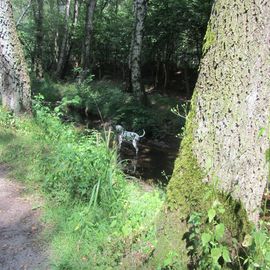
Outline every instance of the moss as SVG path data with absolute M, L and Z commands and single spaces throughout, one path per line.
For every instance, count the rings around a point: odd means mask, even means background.
M 209 23 L 207 27 L 206 33 L 204 38 L 202 52 L 203 50 L 203 54 L 205 54 L 214 43 L 215 43 L 216 39 L 215 33 L 213 32 L 211 28 L 211 24 Z
M 194 121 L 195 111 L 194 100 L 196 99 L 196 95 L 193 95 L 192 107 L 187 119 L 184 136 L 183 141 L 182 139 L 179 155 L 175 163 L 174 172 L 167 189 L 168 200 L 168 204 L 170 208 L 176 208 L 180 207 L 183 215 L 184 216 L 188 215 L 191 211 L 195 210 L 199 210 L 203 208 L 204 195 L 207 192 L 208 188 L 202 181 L 204 174 L 203 172 L 197 163 L 196 157 L 194 156 L 192 148 L 193 142 L 193 133 L 195 126 Z
M 188 261 L 189 261 L 187 253 L 186 244 L 183 238 L 184 235 L 187 230 L 187 225 L 183 222 L 181 222 L 180 210 L 174 211 L 165 211 L 161 212 L 157 219 L 157 225 L 156 223 L 157 231 L 156 239 L 157 243 L 154 252 L 151 258 L 144 264 L 142 268 L 136 268 L 139 269 L 147 270 L 154 269 L 187 269 Z
M 169 208 L 174 209 L 179 209 L 183 218 L 187 218 L 190 213 L 194 211 L 198 211 L 203 213 L 207 213 L 207 211 L 212 205 L 213 201 L 217 199 L 224 205 L 225 213 L 221 218 L 225 225 L 234 237 L 238 236 L 240 238 L 252 228 L 248 220 L 247 215 L 245 210 L 240 202 L 235 200 L 228 194 L 223 193 L 217 190 L 214 184 L 208 185 L 202 181 L 206 174 L 202 168 L 199 165 L 192 149 L 194 129 L 196 128 L 195 113 L 195 107 L 196 93 L 195 93 L 192 100 L 192 107 L 187 119 L 184 137 L 182 141 L 178 157 L 175 163 L 174 172 L 167 189 L 168 203 Z
M 225 209 L 225 213 L 219 218 L 221 218 L 221 222 L 224 223 L 227 229 L 230 233 L 232 237 L 234 237 L 240 241 L 243 241 L 244 239 L 245 234 L 249 233 L 252 229 L 252 225 L 248 220 L 247 214 L 245 210 L 240 201 L 235 200 L 228 194 L 223 193 L 219 192 L 220 193 L 217 193 L 218 200 L 221 202 Z

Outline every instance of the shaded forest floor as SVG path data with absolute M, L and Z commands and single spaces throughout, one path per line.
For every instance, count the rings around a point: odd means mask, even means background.
M 40 235 L 43 230 L 43 226 L 40 220 L 40 216 L 41 212 L 39 208 L 40 204 L 40 199 L 36 198 L 32 195 L 25 194 L 25 190 L 24 186 L 11 180 L 7 177 L 8 169 L 6 166 L 0 165 L 0 266 L 1 270 L 18 269 L 28 270 L 33 269 L 38 269 L 42 270 L 49 269 L 48 266 L 46 246 Z

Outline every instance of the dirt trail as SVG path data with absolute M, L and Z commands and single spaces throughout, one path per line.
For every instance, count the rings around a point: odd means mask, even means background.
M 33 205 L 36 203 L 32 197 L 24 195 L 24 187 L 18 183 L 10 181 L 7 177 L 7 168 L 0 165 L 0 270 L 44 270 L 50 269 L 47 260 L 47 252 L 45 251 L 45 247 L 40 238 L 40 233 L 42 230 L 42 224 L 39 222 L 40 210 L 34 210 Z

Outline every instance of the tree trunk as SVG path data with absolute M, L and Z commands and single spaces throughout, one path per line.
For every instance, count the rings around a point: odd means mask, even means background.
M 70 35 L 69 34 L 69 28 L 70 30 L 69 24 L 70 10 L 70 6 L 71 0 L 66 0 L 65 13 L 64 25 L 62 42 L 61 43 L 60 51 L 58 60 L 56 73 L 58 78 L 61 78 L 63 74 L 64 67 L 67 61 L 66 62 L 66 58 L 68 54 L 68 47 Z
M 144 87 L 142 83 L 141 74 L 141 56 L 142 46 L 144 27 L 144 23 L 146 15 L 147 9 L 147 5 L 146 0 L 134 0 L 134 25 L 131 45 L 130 52 L 129 66 L 131 73 L 131 85 L 132 91 L 135 97 L 140 100 L 144 100 L 146 97 Z
M 156 70 L 155 75 L 154 86 L 155 90 L 157 90 L 159 85 L 159 81 L 160 65 L 160 61 L 157 55 L 156 59 L 157 57 L 156 64 Z
M 35 25 L 35 39 L 36 39 L 34 55 L 34 70 L 37 78 L 39 79 L 43 78 L 43 61 L 42 63 L 43 51 L 43 13 L 44 11 L 43 0 L 34 0 L 33 3 L 33 10 Z
M 87 9 L 85 25 L 85 36 L 83 50 L 82 60 L 83 72 L 83 76 L 82 74 L 83 79 L 86 78 L 90 71 L 90 63 L 91 43 L 93 28 L 93 23 L 94 13 L 96 5 L 96 0 L 88 0 L 87 3 Z
M 203 208 L 205 203 L 203 199 L 209 183 L 217 185 L 218 189 L 230 195 L 235 201 L 239 199 L 246 210 L 249 219 L 257 224 L 263 195 L 269 175 L 265 155 L 269 143 L 266 136 L 259 137 L 260 128 L 268 128 L 270 115 L 269 111 L 270 97 L 269 93 L 270 55 L 269 47 L 270 23 L 270 2 L 266 0 L 254 1 L 250 0 L 242 1 L 217 0 L 214 4 L 204 42 L 203 50 L 204 54 L 198 79 L 192 101 L 192 108 L 187 120 L 184 138 L 182 142 L 179 156 L 176 161 L 173 175 L 168 187 L 168 196 L 170 204 L 180 206 L 186 213 L 197 208 Z
M 163 84 L 163 93 L 165 94 L 167 91 L 168 77 L 167 65 L 165 61 L 163 64 L 164 81 Z
M 11 4 L 9 0 L 2 0 L 0 3 L 0 92 L 2 101 L 2 105 L 17 114 L 25 111 L 30 112 L 31 110 L 31 98 L 30 81 L 21 46 L 16 30 Z

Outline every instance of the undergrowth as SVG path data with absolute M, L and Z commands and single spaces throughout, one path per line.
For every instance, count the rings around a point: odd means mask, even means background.
M 71 125 L 61 122 L 62 112 L 62 103 L 52 111 L 42 104 L 44 99 L 40 96 L 35 100 L 33 108 L 34 116 L 17 118 L 0 107 L 0 163 L 7 163 L 11 168 L 12 174 L 19 180 L 27 181 L 29 187 L 36 187 L 44 193 L 47 203 L 44 209 L 44 220 L 47 225 L 46 235 L 51 245 L 51 269 L 63 270 L 70 269 L 160 269 L 187 269 L 187 260 L 185 253 L 189 250 L 191 269 L 246 269 L 244 270 L 270 269 L 270 249 L 269 224 L 263 222 L 241 240 L 232 237 L 221 216 L 227 215 L 225 208 L 217 199 L 206 212 L 191 214 L 189 221 L 189 231 L 186 235 L 187 250 L 183 250 L 182 236 L 185 229 L 181 224 L 180 214 L 164 212 L 164 194 L 159 189 L 144 193 L 138 185 L 126 179 L 117 160 L 117 151 L 109 147 L 111 134 L 107 133 L 103 136 L 96 131 L 90 130 L 84 136 Z M 270 160 L 267 151 L 267 163 Z
M 123 91 L 120 86 L 111 82 L 107 81 L 92 82 L 91 77 L 82 83 L 71 83 L 61 84 L 55 83 L 48 78 L 41 82 L 33 82 L 33 86 L 36 94 L 40 93 L 45 96 L 45 100 L 53 104 L 57 104 L 61 101 L 62 107 L 65 111 L 65 120 L 79 122 L 89 122 L 95 118 L 100 120 L 100 122 L 109 122 L 114 125 L 119 124 L 123 125 L 127 129 L 141 132 L 143 128 L 149 138 L 163 139 L 169 136 L 174 136 L 179 133 L 184 124 L 184 120 L 179 118 L 171 112 L 171 108 L 177 106 L 182 107 L 177 99 L 159 95 L 159 93 L 148 95 L 149 102 L 148 106 L 144 106 L 139 102 L 129 93 Z
M 132 269 L 143 264 L 153 253 L 156 243 L 156 218 L 161 210 L 164 200 L 164 194 L 159 190 L 154 190 L 146 193 L 136 184 L 126 180 L 117 161 L 117 154 L 115 150 L 109 148 L 109 133 L 104 137 L 95 131 L 89 131 L 87 135 L 80 134 L 70 125 L 63 124 L 60 120 L 61 110 L 55 108 L 54 112 L 42 104 L 43 99 L 40 95 L 34 103 L 34 118 L 24 117 L 16 118 L 1 108 L 0 113 L 0 162 L 9 164 L 13 175 L 18 179 L 27 182 L 29 186 L 38 186 L 45 196 L 47 202 L 44 212 L 44 219 L 48 228 L 46 235 L 51 243 L 52 269 L 121 269 L 124 259 L 129 256 L 134 259 L 128 261 L 128 268 Z

